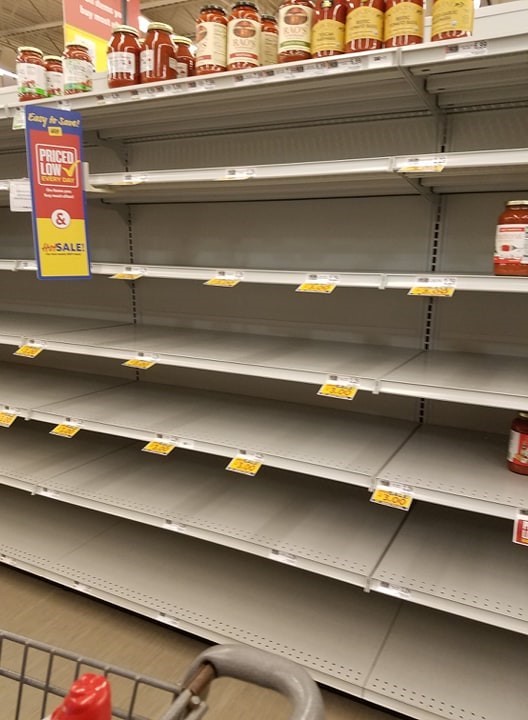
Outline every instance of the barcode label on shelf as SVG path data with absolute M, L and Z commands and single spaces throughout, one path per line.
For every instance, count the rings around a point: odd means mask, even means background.
M 486 40 L 463 43 L 449 46 L 445 48 L 445 55 L 446 59 L 460 59 L 470 57 L 487 55 L 488 51 L 488 44 Z
M 292 66 L 288 67 L 282 68 L 276 71 L 277 79 L 290 80 L 304 76 L 304 66 Z
M 152 357 L 141 356 L 134 358 L 130 359 L 122 363 L 123 366 L 141 370 L 147 370 L 151 368 L 156 365 L 156 359 Z
M 330 60 L 326 61 L 323 61 L 305 66 L 304 74 L 308 76 L 319 75 L 325 75 L 330 73 L 343 72 L 350 69 L 343 64 L 345 63 L 340 63 L 336 60 Z
M 28 343 L 22 345 L 15 351 L 14 355 L 31 359 L 35 358 L 42 352 L 44 348 L 43 344 L 37 343 Z
M 25 129 L 26 125 L 25 110 L 22 108 L 16 108 L 13 116 L 12 127 L 13 130 Z
M 5 428 L 10 428 L 18 417 L 16 414 L 7 412 L 0 412 L 0 427 Z
M 376 486 L 369 501 L 379 504 L 405 511 L 409 510 L 413 501 L 412 488 L 396 483 L 386 483 L 382 482 Z
M 334 375 L 330 375 L 327 380 L 319 389 L 317 393 L 319 396 L 329 397 L 346 400 L 353 400 L 357 393 L 359 388 L 359 382 L 357 378 L 340 376 Z
M 443 171 L 446 165 L 447 160 L 445 156 L 439 156 L 419 157 L 409 157 L 397 162 L 396 167 L 397 172 L 402 173 L 438 173 Z
M 159 613 L 155 618 L 156 621 L 161 622 L 172 627 L 177 628 L 181 628 L 181 623 L 175 618 L 169 616 L 164 613 Z
M 394 65 L 394 58 L 395 56 L 391 53 L 385 53 L 387 54 L 372 55 L 368 57 L 368 66 L 370 69 L 390 67 Z
M 258 454 L 251 454 L 241 451 L 238 455 L 233 458 L 226 467 L 226 470 L 250 476 L 255 476 L 262 466 L 262 456 Z
M 136 280 L 144 276 L 146 270 L 143 268 L 131 266 L 126 266 L 122 271 L 110 276 L 110 279 L 121 280 Z
M 50 434 L 57 436 L 63 437 L 69 439 L 73 438 L 80 430 L 80 426 L 76 424 L 66 423 L 60 423 L 51 430 Z
M 292 566 L 296 566 L 298 563 L 298 558 L 293 554 L 273 549 L 268 553 L 268 558 L 275 561 Z
M 338 275 L 316 274 L 311 274 L 306 277 L 305 281 L 296 288 L 296 292 L 329 294 L 333 292 L 339 280 Z
M 218 287 L 227 287 L 229 288 L 234 287 L 240 283 L 244 278 L 244 273 L 237 271 L 226 271 L 220 270 L 213 277 L 204 283 L 204 285 Z
M 406 588 L 399 586 L 393 585 L 390 583 L 383 581 L 381 581 L 375 588 L 378 592 L 402 599 L 406 600 L 410 600 L 412 596 L 410 591 Z
M 222 179 L 229 180 L 243 180 L 251 178 L 255 176 L 256 172 L 254 168 L 248 168 L 226 168 L 225 175 Z
M 146 444 L 142 449 L 142 451 L 163 456 L 167 456 L 176 448 L 176 444 L 170 442 L 159 440 L 154 440 Z
M 32 202 L 31 189 L 29 180 L 24 179 L 24 180 L 9 181 L 9 204 L 11 212 L 32 212 Z
M 430 277 L 416 277 L 414 284 L 409 291 L 407 295 L 414 296 L 437 297 L 452 297 L 456 289 L 456 278 L 444 277 L 438 278 Z
M 528 510 L 518 510 L 517 516 L 514 521 L 513 538 L 514 543 L 528 547 Z

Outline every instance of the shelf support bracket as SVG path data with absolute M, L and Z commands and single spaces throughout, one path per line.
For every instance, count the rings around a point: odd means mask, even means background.
M 126 154 L 127 152 L 125 144 L 116 140 L 110 140 L 102 137 L 99 131 L 85 133 L 88 142 L 92 142 L 99 147 L 109 149 L 118 159 L 123 167 L 126 163 Z
M 399 69 L 403 77 L 434 116 L 438 119 L 442 118 L 446 114 L 438 105 L 437 98 L 429 94 L 425 88 L 425 81 L 417 78 L 412 74 L 408 68 L 400 65 Z

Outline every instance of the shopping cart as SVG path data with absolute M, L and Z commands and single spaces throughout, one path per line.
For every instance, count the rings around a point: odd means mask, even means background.
M 90 672 L 106 676 L 111 684 L 113 717 L 125 720 L 198 720 L 209 710 L 205 700 L 211 682 L 217 677 L 231 677 L 277 691 L 289 699 L 292 706 L 290 720 L 324 720 L 324 710 L 321 695 L 316 685 L 303 668 L 287 660 L 263 651 L 241 645 L 216 645 L 202 652 L 194 661 L 180 684 L 171 684 L 88 658 L 10 633 L 0 631 L 0 720 L 40 720 L 50 714 L 67 694 L 71 683 L 84 673 Z

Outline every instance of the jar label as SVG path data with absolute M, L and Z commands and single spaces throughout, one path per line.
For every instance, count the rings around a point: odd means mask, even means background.
M 246 18 L 237 18 L 230 21 L 228 25 L 227 39 L 228 57 L 228 65 L 235 63 L 243 63 L 256 66 L 259 66 L 259 53 L 261 26 L 259 22 Z
M 502 264 L 528 264 L 528 224 L 499 224 L 497 227 L 495 249 L 495 262 Z
M 311 34 L 313 14 L 313 8 L 296 5 L 287 5 L 279 9 L 279 53 L 286 51 L 297 51 L 310 53 L 311 49 Z
M 424 15 L 423 7 L 413 2 L 402 2 L 394 5 L 385 12 L 385 41 L 394 39 L 399 36 L 417 36 L 423 39 Z
M 61 96 L 63 93 L 63 73 L 54 71 L 46 71 L 47 87 L 47 92 L 49 97 L 56 96 Z
M 278 34 L 276 33 L 261 31 L 260 56 L 260 64 L 263 66 L 277 64 L 278 60 Z
M 227 37 L 227 27 L 223 24 L 216 22 L 202 22 L 197 26 L 196 37 L 197 48 L 196 55 L 196 65 L 198 68 L 210 65 L 225 68 L 227 63 L 227 53 L 226 49 Z
M 91 62 L 80 59 L 65 58 L 63 62 L 64 76 L 64 88 L 65 92 L 87 92 L 92 90 L 93 66 Z
M 151 49 L 143 49 L 140 54 L 140 74 L 148 73 L 152 73 L 154 70 L 154 51 Z
M 528 434 L 522 433 L 512 430 L 510 430 L 510 436 L 508 458 L 509 462 L 525 467 L 528 467 Z
M 47 97 L 46 82 L 46 72 L 44 67 L 33 63 L 16 63 L 16 69 L 18 80 L 18 91 L 19 95 L 28 94 L 35 95 L 41 97 Z
M 332 51 L 343 52 L 344 48 L 345 27 L 344 23 L 331 19 L 323 19 L 316 23 L 313 28 L 311 49 L 313 54 L 324 51 Z
M 124 52 L 110 52 L 107 56 L 109 79 L 123 79 L 123 75 L 127 76 L 126 79 L 134 79 L 136 72 L 136 57 L 134 53 Z
M 177 61 L 176 66 L 177 78 L 185 78 L 189 76 L 189 69 L 187 63 L 179 61 Z
M 349 11 L 346 20 L 346 24 L 345 39 L 346 43 L 356 40 L 370 39 L 382 42 L 383 38 L 383 27 L 384 15 L 382 11 L 376 8 L 369 6 L 360 6 Z
M 435 0 L 432 13 L 432 37 L 442 33 L 450 32 L 454 30 L 469 33 L 473 31 L 474 9 L 473 0 Z

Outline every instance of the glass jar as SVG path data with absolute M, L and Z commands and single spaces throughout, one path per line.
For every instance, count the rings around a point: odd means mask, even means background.
M 383 48 L 385 0 L 348 0 L 348 10 L 346 19 L 345 38 L 345 52 L 349 53 L 380 49 Z
M 458 0 L 454 3 L 453 0 L 434 0 L 432 11 L 432 21 L 431 40 L 436 41 L 467 37 L 471 36 L 473 31 L 474 13 L 474 5 L 473 0 Z
M 275 17 L 271 15 L 261 15 L 261 31 L 260 54 L 260 64 L 264 66 L 276 64 L 278 61 L 278 26 Z
M 386 0 L 386 5 L 384 35 L 385 47 L 390 48 L 422 43 L 424 34 L 424 0 Z
M 508 468 L 513 472 L 524 475 L 528 475 L 528 413 L 520 411 L 512 423 L 510 432 L 508 458 Z
M 92 91 L 93 83 L 94 66 L 87 47 L 78 43 L 67 43 L 63 55 L 64 91 L 65 95 L 75 94 Z
M 260 62 L 259 57 L 260 48 L 261 18 L 256 5 L 248 0 L 241 0 L 233 5 L 228 21 L 227 32 L 227 70 L 247 69 L 259 66 Z
M 311 37 L 314 9 L 314 3 L 310 0 L 283 0 L 278 10 L 278 27 L 279 31 L 278 38 L 279 52 L 278 57 L 279 63 L 302 61 L 311 58 Z
M 347 11 L 346 0 L 317 0 L 315 9 L 311 43 L 311 55 L 315 58 L 327 57 L 341 54 L 344 52 L 345 40 L 345 26 Z
M 173 35 L 172 39 L 176 49 L 176 69 L 178 78 L 193 77 L 195 70 L 195 59 L 190 49 L 192 43 L 190 39 L 183 36 Z
M 47 93 L 48 97 L 62 96 L 64 92 L 63 73 L 63 66 L 62 57 L 50 55 L 43 58 L 45 65 L 46 75 Z
M 109 88 L 117 88 L 139 84 L 139 58 L 140 54 L 139 33 L 135 28 L 124 25 L 114 27 L 107 49 L 108 81 Z
M 18 92 L 18 98 L 19 102 L 33 101 L 42 99 L 47 96 L 46 74 L 45 63 L 43 59 L 43 53 L 38 48 L 30 47 L 19 47 L 17 52 L 16 65 Z
M 227 20 L 226 13 L 222 7 L 215 5 L 205 5 L 201 10 L 196 23 L 196 42 L 197 46 L 195 63 L 196 75 L 201 75 L 222 72 L 226 70 L 227 64 Z
M 147 83 L 156 82 L 173 79 L 177 78 L 176 59 L 176 49 L 172 41 L 171 37 L 173 30 L 171 26 L 164 23 L 150 23 L 148 27 L 143 46 L 140 53 L 140 83 Z
M 496 234 L 494 261 L 494 271 L 496 275 L 528 276 L 528 200 L 514 200 L 506 203 L 506 208 L 498 219 Z

